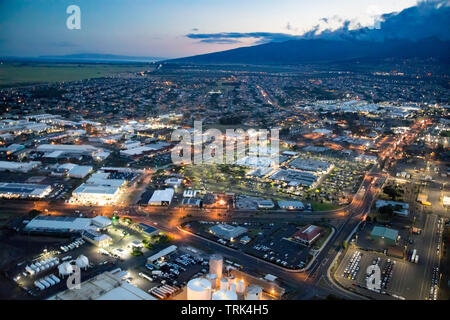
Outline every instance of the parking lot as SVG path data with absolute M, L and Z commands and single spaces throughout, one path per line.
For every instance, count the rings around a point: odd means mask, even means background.
M 387 256 L 383 254 L 351 248 L 350 247 L 335 273 L 335 277 L 338 282 L 345 287 L 358 292 L 364 295 L 379 299 L 423 299 L 420 295 L 420 288 L 422 283 L 416 277 L 419 272 L 419 265 L 403 260 Z M 367 290 L 367 267 L 375 264 L 379 265 L 381 272 L 381 288 L 380 292 L 375 292 Z

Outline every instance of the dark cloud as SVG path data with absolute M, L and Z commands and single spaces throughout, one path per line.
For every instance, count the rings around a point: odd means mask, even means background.
M 203 39 L 199 41 L 202 43 L 208 43 L 225 44 L 230 44 L 241 43 L 241 41 L 234 39 L 229 39 L 223 38 L 225 39 Z
M 204 34 L 192 34 L 185 35 L 191 39 L 198 39 L 202 42 L 208 42 L 204 40 L 208 40 L 210 42 L 221 43 L 217 41 L 221 41 L 235 39 L 233 40 L 246 38 L 255 39 L 256 43 L 279 42 L 300 38 L 301 37 L 288 34 L 280 33 L 259 32 L 245 33 L 238 33 L 234 32 L 230 33 L 222 32 L 224 33 Z
M 450 30 L 449 26 L 450 16 L 450 0 L 425 0 L 417 3 L 417 5 L 405 9 L 400 12 L 395 12 L 381 15 L 372 27 L 364 27 L 356 23 L 349 20 L 343 20 L 339 17 L 325 18 L 319 20 L 327 25 L 331 21 L 340 23 L 342 26 L 334 30 L 330 29 L 323 30 L 323 25 L 318 24 L 306 32 L 300 35 L 294 35 L 282 33 L 258 32 L 245 33 L 227 32 L 208 34 L 187 34 L 186 37 L 199 40 L 206 43 L 235 43 L 236 39 L 247 38 L 254 39 L 256 45 L 269 42 L 281 42 L 296 39 L 323 39 L 346 40 L 353 39 L 373 41 L 381 41 L 391 39 L 396 39 L 417 40 L 431 37 L 435 37 L 444 40 L 450 40 Z M 291 30 L 292 26 L 288 22 L 286 29 Z
M 341 27 L 335 30 L 327 29 L 323 31 L 319 31 L 319 25 L 317 25 L 310 30 L 303 34 L 304 38 L 346 39 L 372 40 L 381 41 L 389 39 L 400 39 L 417 40 L 431 37 L 435 37 L 444 40 L 450 40 L 450 30 L 449 26 L 450 16 L 450 1 L 446 0 L 430 0 L 419 2 L 416 6 L 410 7 L 398 12 L 390 13 L 381 15 L 373 27 L 352 26 L 351 30 L 349 28 L 351 21 L 347 20 L 343 22 Z M 320 19 L 327 24 L 327 18 Z

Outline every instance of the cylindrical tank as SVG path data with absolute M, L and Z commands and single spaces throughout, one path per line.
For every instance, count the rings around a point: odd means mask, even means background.
M 230 290 L 221 290 L 214 292 L 212 296 L 212 300 L 237 300 L 237 296 L 235 292 Z
M 222 256 L 217 254 L 214 254 L 210 256 L 209 264 L 210 272 L 208 273 L 212 274 L 216 274 L 219 280 L 220 279 L 222 278 L 223 262 L 223 258 Z
M 245 300 L 261 300 L 262 294 L 262 288 L 256 285 L 252 285 L 248 287 L 247 288 L 246 294 L 245 296 Z
M 237 293 L 242 294 L 245 292 L 245 284 L 244 279 L 243 281 L 242 279 L 237 282 Z
M 236 292 L 236 284 L 232 283 L 231 285 L 230 283 L 230 287 L 229 290 L 235 292 Z
M 220 281 L 220 290 L 227 290 L 228 288 L 228 279 L 226 278 L 221 278 Z
M 207 276 L 206 274 L 206 279 L 208 279 L 210 281 L 212 289 L 216 289 L 218 285 L 218 278 L 216 274 L 208 274 Z
M 187 300 L 211 300 L 211 285 L 210 281 L 204 278 L 197 278 L 190 280 L 187 284 Z

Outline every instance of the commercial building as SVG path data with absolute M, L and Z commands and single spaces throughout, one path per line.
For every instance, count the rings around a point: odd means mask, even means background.
M 308 246 L 310 245 L 319 238 L 322 232 L 322 228 L 319 227 L 314 225 L 307 225 L 293 234 L 292 237 L 294 240 L 298 241 L 303 244 Z
M 289 166 L 300 170 L 313 172 L 317 174 L 324 174 L 330 171 L 333 166 L 333 165 L 327 162 L 318 160 L 308 159 L 296 158 L 289 163 Z
M 116 203 L 122 193 L 122 189 L 127 185 L 127 175 L 134 175 L 130 172 L 117 172 L 122 168 L 102 168 L 92 175 L 86 182 L 82 184 L 72 192 L 72 197 L 69 202 L 76 203 L 89 204 L 104 205 Z
M 304 210 L 304 208 L 305 208 L 303 203 L 299 201 L 278 201 L 278 205 L 281 209 L 294 210 Z
M 168 255 L 176 251 L 178 246 L 172 245 L 168 247 L 151 256 L 147 258 L 147 263 L 152 263 L 163 257 Z
M 101 248 L 109 246 L 112 242 L 112 238 L 106 234 L 102 234 L 96 231 L 92 230 L 87 230 L 82 232 L 82 238 L 98 247 L 102 247 Z
M 138 226 L 139 229 L 148 236 L 150 236 L 155 235 L 159 233 L 159 231 L 158 229 L 144 223 L 139 223 Z
M 167 188 L 163 190 L 155 190 L 151 198 L 148 203 L 150 205 L 155 206 L 170 205 L 171 202 L 174 195 L 174 189 L 170 188 Z
M 103 218 L 108 218 L 104 217 L 87 218 L 72 217 L 60 216 L 53 216 L 39 215 L 33 219 L 25 226 L 24 231 L 28 232 L 37 233 L 43 233 L 74 234 L 80 234 L 86 231 L 95 231 L 99 229 L 104 229 L 106 222 Z
M 81 156 L 89 156 L 93 158 L 99 157 L 103 160 L 105 157 L 109 156 L 109 153 L 102 149 L 89 145 L 82 145 L 60 144 L 42 144 L 37 147 L 36 150 L 43 153 L 45 158 L 77 158 Z
M 26 183 L 12 183 L 0 182 L 0 197 L 5 198 L 44 198 L 52 191 L 52 187 L 49 185 L 34 184 Z
M 286 183 L 290 186 L 299 186 L 314 187 L 318 179 L 318 177 L 312 173 L 304 171 L 288 169 L 280 169 L 269 177 L 270 179 Z
M 2 161 L 0 161 L 0 171 L 15 172 L 20 172 L 24 173 L 28 172 L 42 164 L 38 161 L 24 162 Z
M 377 240 L 382 240 L 385 244 L 390 245 L 394 245 L 396 242 L 399 236 L 399 232 L 397 230 L 384 227 L 376 226 L 372 229 L 371 235 L 370 235 L 372 239 Z
M 248 230 L 247 228 L 239 226 L 234 226 L 226 224 L 216 224 L 209 229 L 210 232 L 216 236 L 227 240 L 232 241 L 241 235 L 247 232 Z
M 49 298 L 48 300 L 158 300 L 139 288 L 136 287 L 117 277 L 109 272 L 105 272 L 97 276 L 81 283 L 80 289 L 74 290 L 68 289 Z
M 67 176 L 71 177 L 72 178 L 82 179 L 84 178 L 92 172 L 93 168 L 92 166 L 84 166 L 76 165 L 67 172 Z

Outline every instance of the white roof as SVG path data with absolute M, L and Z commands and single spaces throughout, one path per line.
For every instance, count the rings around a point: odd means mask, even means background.
M 34 230 L 38 229 L 43 230 L 66 230 L 81 231 L 85 230 L 90 229 L 91 222 L 91 218 L 78 218 L 58 216 L 37 216 L 26 225 L 25 230 Z
M 149 203 L 156 202 L 171 202 L 172 199 L 174 194 L 174 189 L 170 188 L 166 188 L 165 190 L 155 190 L 149 202 Z
M 68 175 L 71 176 L 79 176 L 84 177 L 88 174 L 93 170 L 93 167 L 91 166 L 76 166 L 74 167 L 68 171 Z

